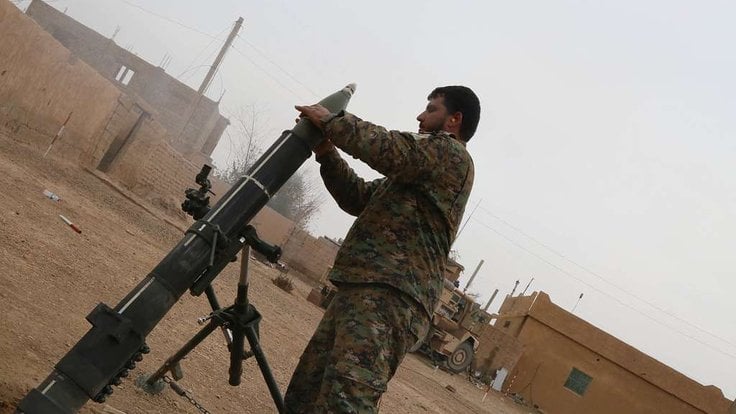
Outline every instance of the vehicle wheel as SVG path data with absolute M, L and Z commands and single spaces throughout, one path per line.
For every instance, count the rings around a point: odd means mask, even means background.
M 448 370 L 454 373 L 459 373 L 465 371 L 470 364 L 474 353 L 472 344 L 469 342 L 464 342 L 459 345 L 451 355 L 447 358 L 446 363 Z

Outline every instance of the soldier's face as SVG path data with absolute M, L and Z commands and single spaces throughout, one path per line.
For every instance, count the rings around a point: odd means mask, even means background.
M 446 127 L 451 117 L 447 109 L 444 104 L 444 97 L 437 97 L 429 100 L 425 110 L 415 118 L 419 121 L 419 133 L 430 133 L 443 130 L 447 130 Z

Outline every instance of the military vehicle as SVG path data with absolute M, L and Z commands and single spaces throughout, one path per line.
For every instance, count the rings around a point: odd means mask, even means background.
M 432 324 L 428 335 L 420 350 L 431 358 L 437 364 L 451 372 L 457 373 L 465 371 L 471 363 L 479 344 L 479 337 L 483 330 L 490 322 L 491 316 L 476 303 L 473 297 L 465 293 L 445 278 L 444 288 L 434 312 Z
M 419 351 L 430 357 L 434 363 L 453 373 L 458 373 L 466 370 L 471 363 L 480 343 L 479 338 L 484 328 L 488 325 L 492 318 L 474 299 L 471 295 L 465 293 L 456 286 L 451 280 L 455 280 L 464 269 L 462 265 L 451 259 L 448 263 L 446 269 L 443 289 L 437 306 L 434 311 L 432 323 L 429 333 Z M 315 287 L 309 295 L 308 300 L 318 306 L 326 309 L 337 290 L 326 278 L 329 269 L 321 279 L 321 287 Z

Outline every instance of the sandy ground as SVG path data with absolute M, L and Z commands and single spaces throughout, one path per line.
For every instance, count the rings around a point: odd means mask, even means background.
M 180 239 L 188 223 L 175 215 L 166 217 L 164 212 L 141 207 L 131 195 L 118 191 L 91 173 L 54 157 L 43 160 L 40 151 L 26 147 L 0 133 L 0 245 L 0 414 L 11 413 L 21 398 L 47 376 L 58 361 L 90 327 L 84 318 L 99 301 L 114 306 L 151 270 Z M 290 294 L 279 289 L 270 282 L 278 272 L 255 261 L 251 266 L 250 300 L 264 316 L 260 328 L 262 345 L 280 388 L 284 390 L 300 355 L 323 311 L 305 300 L 310 286 L 294 277 L 295 290 Z M 484 392 L 458 376 L 433 370 L 421 356 L 410 355 L 400 368 L 383 399 L 381 411 L 387 413 L 529 413 L 494 391 L 481 403 Z M 183 361 L 185 378 L 179 382 L 211 413 L 265 413 L 276 412 L 256 363 L 252 358 L 245 362 L 243 380 L 238 388 L 227 384 L 228 356 L 222 335 L 216 331 Z M 190 296 L 187 292 L 146 340 L 152 350 L 105 404 L 127 413 L 198 413 L 189 402 L 168 389 L 158 395 L 150 396 L 134 385 L 134 377 L 142 372 L 150 373 L 200 329 L 195 319 L 210 313 L 206 298 Z M 232 303 L 239 267 L 230 265 L 216 280 L 214 286 L 222 304 Z M 60 213 L 78 224 L 83 233 L 77 234 L 60 220 Z M 64 200 L 56 203 L 41 195 L 46 188 L 60 195 Z M 89 402 L 82 410 L 83 414 L 99 412 L 104 406 Z

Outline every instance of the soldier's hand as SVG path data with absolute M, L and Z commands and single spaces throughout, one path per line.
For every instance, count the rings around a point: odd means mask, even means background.
M 331 114 L 324 106 L 317 104 L 306 106 L 295 105 L 295 108 L 301 113 L 300 117 L 308 118 L 310 122 L 321 130 L 323 129 L 323 125 L 322 120 Z
M 335 148 L 334 144 L 328 139 L 325 139 L 312 149 L 315 154 L 315 158 L 319 158 L 328 153 L 334 150 Z

